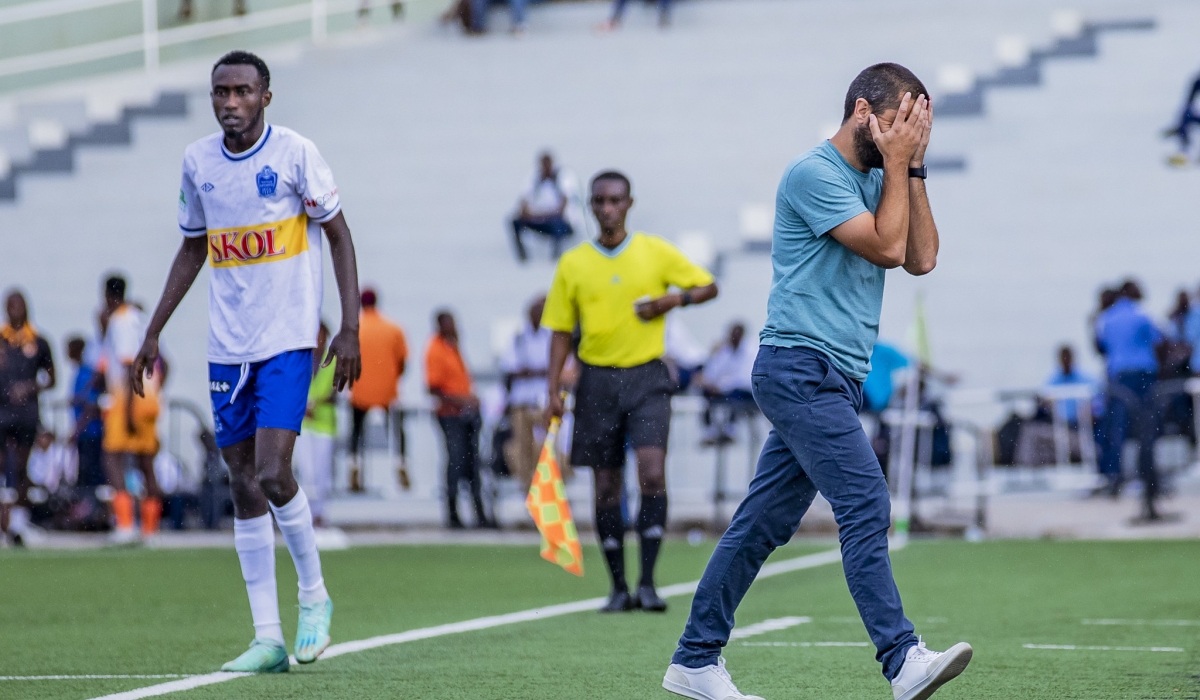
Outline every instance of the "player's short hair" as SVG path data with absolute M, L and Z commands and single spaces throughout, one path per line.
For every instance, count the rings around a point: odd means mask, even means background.
M 367 308 L 375 307 L 377 304 L 378 296 L 376 291 L 370 287 L 362 289 L 360 301 L 362 307 Z
M 119 275 L 112 275 L 105 280 L 104 288 L 106 296 L 121 300 L 125 298 L 127 284 L 125 279 Z
M 435 321 L 440 323 L 442 320 L 447 318 L 453 320 L 453 313 L 448 309 L 443 308 L 435 311 L 434 317 Z
M 594 189 L 595 185 L 602 181 L 617 181 L 622 182 L 625 186 L 627 194 L 631 196 L 632 192 L 631 183 L 628 177 L 619 171 L 615 170 L 607 170 L 599 173 L 594 176 L 591 181 L 591 188 Z
M 262 83 L 264 92 L 270 88 L 270 71 L 266 64 L 261 58 L 254 54 L 243 50 L 234 50 L 221 57 L 214 65 L 212 71 L 212 75 L 221 65 L 249 65 L 255 67 Z
M 843 123 L 850 118 L 854 111 L 857 100 L 861 98 L 866 100 L 875 114 L 898 108 L 904 91 L 912 93 L 913 99 L 922 94 L 930 96 L 922 82 L 908 69 L 896 63 L 879 63 L 865 69 L 851 82 L 845 98 L 844 106 Z
M 69 353 L 75 351 L 82 352 L 86 347 L 86 343 L 85 339 L 78 335 L 73 335 L 67 339 L 66 346 Z

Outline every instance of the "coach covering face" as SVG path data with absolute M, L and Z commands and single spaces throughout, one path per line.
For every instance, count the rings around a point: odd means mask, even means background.
M 789 541 L 818 491 L 831 503 L 838 525 L 846 580 L 897 700 L 925 699 L 966 668 L 973 651 L 963 642 L 940 654 L 923 647 L 906 617 L 890 566 L 887 535 L 890 525 L 890 501 L 885 477 L 857 416 L 877 334 L 886 269 L 901 267 L 914 276 L 928 274 L 936 265 L 938 234 L 926 195 L 924 158 L 934 115 L 924 86 L 911 71 L 892 63 L 868 67 L 851 82 L 844 104 L 843 121 L 836 135 L 789 163 L 778 186 L 772 246 L 773 277 L 760 349 L 752 374 L 754 400 L 773 425 L 746 497 L 713 554 L 693 600 L 691 614 L 662 685 L 669 691 L 700 700 L 752 699 L 736 690 L 720 656 L 733 627 L 735 611 L 771 551 Z

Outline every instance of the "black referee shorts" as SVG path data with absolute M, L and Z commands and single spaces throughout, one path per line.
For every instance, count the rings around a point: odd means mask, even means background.
M 591 467 L 595 469 L 619 469 L 624 466 L 626 446 L 667 448 L 671 412 L 670 399 L 675 386 L 666 366 L 661 360 L 654 360 L 631 368 L 601 367 L 583 363 L 575 398 L 574 413 L 574 428 L 571 456 L 571 465 Z

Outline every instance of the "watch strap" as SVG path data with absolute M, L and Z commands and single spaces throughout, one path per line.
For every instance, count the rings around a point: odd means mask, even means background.
M 908 172 L 909 178 L 913 177 L 922 179 L 926 179 L 928 171 L 927 166 L 923 164 L 919 167 L 909 167 Z

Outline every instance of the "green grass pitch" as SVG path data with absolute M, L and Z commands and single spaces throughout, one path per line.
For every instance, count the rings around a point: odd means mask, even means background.
M 966 674 L 940 691 L 936 698 L 1048 699 L 1199 698 L 1200 684 L 1200 542 L 992 542 L 916 542 L 892 557 L 908 614 L 932 649 L 961 640 L 971 641 L 977 654 Z M 0 553 L 0 676 L 71 674 L 195 674 L 211 672 L 241 651 L 252 636 L 235 553 L 217 550 Z M 670 698 L 658 686 L 686 616 L 688 599 L 678 597 L 667 614 L 603 616 L 589 612 L 391 646 L 329 659 L 284 675 L 240 679 L 165 697 L 199 698 L 411 698 L 461 700 Z M 360 548 L 324 554 L 326 580 L 335 599 L 334 642 L 346 641 L 603 595 L 606 577 L 596 549 L 586 549 L 587 576 L 580 580 L 539 559 L 534 547 L 413 546 Z M 739 613 L 740 626 L 797 615 L 813 621 L 735 642 L 726 651 L 729 667 L 742 690 L 774 699 L 890 699 L 871 648 L 803 646 L 804 642 L 867 642 L 837 564 L 782 575 L 755 583 Z M 0 680 L 0 697 L 79 700 L 162 682 L 160 680 Z M 666 544 L 659 579 L 664 584 L 698 579 L 711 545 Z M 294 627 L 294 575 L 286 550 L 279 549 L 278 564 L 284 625 L 290 643 Z M 794 544 L 775 553 L 776 560 L 828 548 L 811 544 Z M 1057 650 L 1025 648 L 1028 644 L 1126 648 Z M 1135 620 L 1146 624 L 1086 625 L 1092 619 Z M 1184 649 L 1164 652 L 1130 650 L 1146 647 Z

